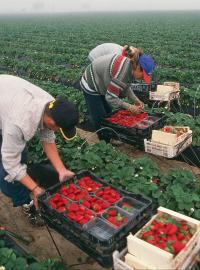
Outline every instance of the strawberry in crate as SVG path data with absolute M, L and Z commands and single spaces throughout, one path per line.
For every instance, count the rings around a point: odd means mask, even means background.
M 138 237 L 139 238 L 159 248 L 169 252 L 173 254 L 174 255 L 178 254 L 184 248 L 188 242 L 192 237 L 194 235 L 195 231 L 186 221 L 182 220 L 179 221 L 167 214 L 163 214 L 158 216 L 152 221 L 152 223 L 147 226 L 143 229 L 141 231 Z
M 47 202 L 49 205 L 60 213 L 61 213 L 65 212 L 66 208 L 69 203 L 70 202 L 66 199 L 60 194 L 59 193 L 55 193 Z
M 110 206 L 111 205 L 107 202 L 100 199 L 95 196 L 86 196 L 82 201 L 81 199 L 81 204 L 86 207 L 94 211 L 99 214 L 101 212 Z
M 132 127 L 136 125 L 139 122 L 143 120 L 148 118 L 148 114 L 147 112 L 143 112 L 139 114 L 135 115 L 134 115 L 128 110 L 120 110 L 112 115 L 111 117 L 105 119 L 108 121 L 108 122 L 116 124 L 127 127 Z
M 92 178 L 88 176 L 85 176 L 83 177 L 79 180 L 78 181 L 79 186 L 84 189 L 85 189 L 89 192 L 93 192 L 97 191 L 101 186 L 102 188 L 102 184 L 92 180 Z
M 77 201 L 81 200 L 84 197 L 88 195 L 88 191 L 87 190 L 83 190 L 76 186 L 76 185 L 72 183 L 70 184 L 64 185 L 60 188 L 59 192 L 70 199 L 70 200 Z
M 117 201 L 121 198 L 120 194 L 115 190 L 109 186 L 108 186 L 104 188 L 103 188 L 95 193 L 96 196 L 99 197 L 108 202 L 111 204 L 115 203 Z
M 82 205 L 80 205 L 76 203 L 70 203 L 72 204 L 68 205 L 65 216 L 70 219 L 81 225 L 84 225 L 86 223 L 95 216 L 93 212 Z
M 163 132 L 170 133 L 178 135 L 176 136 L 178 137 L 189 131 L 189 128 L 187 127 L 177 127 L 169 126 L 165 126 L 162 130 Z
M 104 218 L 115 226 L 117 227 L 121 227 L 122 225 L 128 221 L 128 216 L 127 216 L 116 208 L 114 207 L 109 209 L 103 214 L 103 218 Z

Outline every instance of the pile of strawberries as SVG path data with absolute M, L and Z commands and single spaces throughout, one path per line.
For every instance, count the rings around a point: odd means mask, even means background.
M 78 182 L 79 186 L 83 189 L 85 189 L 89 192 L 94 192 L 98 190 L 98 189 L 102 187 L 102 184 L 92 180 L 91 177 L 87 176 L 85 176 L 81 178 Z
M 90 210 L 86 208 L 82 205 L 80 205 L 76 203 L 71 203 L 67 208 L 67 214 L 65 214 L 66 217 L 72 220 L 81 225 L 84 225 L 86 223 L 95 216 L 93 212 Z
M 112 115 L 111 117 L 105 119 L 108 121 L 108 122 L 116 124 L 127 127 L 133 127 L 140 121 L 148 118 L 148 113 L 144 112 L 137 115 L 133 115 L 129 110 L 120 110 Z
M 104 201 L 100 199 L 95 196 L 88 196 L 84 198 L 81 203 L 86 207 L 96 212 L 96 213 L 100 213 L 101 212 L 110 206 L 110 204 L 109 203 Z
M 170 215 L 166 214 L 162 214 L 162 215 L 155 218 L 153 222 L 142 230 L 139 236 L 139 238 L 140 238 L 149 243 L 160 248 L 169 252 L 175 255 L 179 253 L 184 248 L 187 243 L 191 238 L 195 232 L 195 231 L 185 220 L 179 221 L 171 217 Z
M 104 188 L 103 188 L 100 190 L 96 192 L 96 196 L 99 197 L 108 202 L 111 204 L 115 203 L 117 201 L 121 198 L 120 194 L 115 190 L 113 189 L 109 186 L 108 186 Z
M 56 193 L 47 201 L 50 206 L 57 211 L 64 214 L 68 218 L 82 225 L 89 221 L 89 220 L 95 216 L 99 216 L 114 203 L 120 200 L 121 196 L 117 191 L 109 186 L 103 187 L 103 185 L 96 181 L 92 180 L 92 178 L 88 176 L 85 176 L 77 180 L 76 184 L 72 183 L 62 185 L 58 192 L 60 193 Z M 116 226 L 120 226 L 124 222 L 126 221 L 126 217 L 121 217 L 119 213 L 115 210 L 113 215 L 109 216 Z M 113 220 L 116 219 L 116 221 Z
M 81 189 L 75 185 L 76 184 L 70 183 L 72 184 L 64 185 L 60 188 L 60 193 L 72 200 L 74 201 L 78 201 L 88 195 L 88 191 L 86 190 Z
M 118 211 L 118 209 L 117 209 L 113 207 L 114 208 L 109 209 L 104 215 L 103 213 L 104 218 L 106 219 L 111 223 L 117 227 L 121 227 L 124 223 L 128 221 L 128 217 L 123 215 L 123 214 Z
M 70 202 L 61 195 L 62 194 L 56 193 L 48 200 L 48 202 L 52 208 L 56 209 L 59 213 L 61 213 L 65 212 L 66 208 L 66 207 L 69 203 Z
M 188 128 L 186 127 L 177 127 L 167 126 L 165 127 L 161 130 L 167 133 L 172 133 L 177 135 L 177 137 L 181 136 L 183 134 L 188 132 Z

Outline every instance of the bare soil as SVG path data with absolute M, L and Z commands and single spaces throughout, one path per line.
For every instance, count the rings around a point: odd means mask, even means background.
M 60 257 L 48 231 L 46 227 L 38 228 L 34 227 L 29 224 L 27 220 L 22 213 L 20 208 L 13 208 L 11 201 L 0 192 L 0 225 L 9 227 L 8 228 L 12 231 L 22 235 L 31 237 L 33 240 L 29 245 L 25 245 L 18 241 L 19 244 L 24 247 L 26 251 L 30 252 L 37 260 L 42 261 L 48 258 Z M 80 266 L 75 266 L 71 269 L 78 270 L 101 270 L 105 269 L 93 260 L 89 260 L 89 256 L 74 245 L 52 229 L 49 229 L 57 246 L 62 256 L 65 263 L 69 265 L 88 262 L 88 264 L 78 265 Z M 167 171 L 173 167 L 177 167 L 186 168 L 192 170 L 196 174 L 200 174 L 200 169 L 189 165 L 183 162 L 176 161 L 172 160 L 167 160 L 160 157 L 150 156 L 157 163 L 162 171 Z M 144 155 L 144 153 L 136 149 L 132 146 L 125 144 L 116 147 L 120 151 L 134 158 Z M 78 132 L 81 137 L 86 139 L 90 143 L 94 143 L 98 141 L 97 135 L 79 129 Z

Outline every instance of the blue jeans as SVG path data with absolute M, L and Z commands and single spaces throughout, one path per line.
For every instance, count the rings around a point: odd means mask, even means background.
M 23 185 L 18 181 L 8 182 L 5 180 L 3 179 L 6 177 L 7 173 L 4 168 L 2 162 L 2 158 L 0 153 L 0 188 L 3 194 L 10 198 L 11 198 L 14 207 L 21 206 L 21 205 L 30 203 L 31 199 L 29 194 L 29 190 Z M 27 161 L 27 153 L 25 148 L 23 152 L 22 153 L 21 163 L 26 163 Z M 0 135 L 0 150 L 1 148 L 2 142 L 2 138 Z
M 111 113 L 112 109 L 110 105 L 108 103 L 103 95 L 95 95 L 89 94 L 84 91 L 83 91 L 86 102 L 91 120 L 93 125 L 94 125 L 95 130 L 97 130 L 101 128 L 100 121 L 101 123 L 102 118 L 103 118 L 109 113 Z M 104 139 L 103 132 L 98 132 L 98 135 L 99 139 Z

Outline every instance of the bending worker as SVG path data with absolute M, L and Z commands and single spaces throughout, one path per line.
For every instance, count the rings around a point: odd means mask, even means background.
M 144 105 L 134 94 L 130 87 L 129 87 L 134 79 L 139 80 L 143 80 L 150 84 L 151 78 L 150 77 L 156 66 L 151 56 L 145 55 L 138 49 L 131 59 L 121 55 L 115 55 L 111 54 L 100 57 L 93 61 L 86 69 L 82 77 L 80 82 L 88 108 L 89 114 L 95 129 L 96 130 L 100 129 L 100 123 L 102 118 L 112 111 L 112 108 L 121 108 L 129 110 L 134 114 L 140 113 L 143 109 Z M 99 139 L 107 140 L 102 133 L 98 132 Z M 128 97 L 130 103 L 123 101 L 120 97 Z
M 60 181 L 75 174 L 66 168 L 61 160 L 56 147 L 54 131 L 60 130 L 65 139 L 70 139 L 76 135 L 75 125 L 78 123 L 79 115 L 78 111 L 74 104 L 63 98 L 59 98 L 55 99 L 49 94 L 40 88 L 21 78 L 9 75 L 0 75 L 0 92 L 1 96 L 0 101 L 0 145 L 1 149 L 0 166 L 0 188 L 2 192 L 12 200 L 14 207 L 21 206 L 29 218 L 32 224 L 39 225 L 44 225 L 38 213 L 37 208 L 37 197 L 43 191 L 31 177 L 27 173 L 25 147 L 27 142 L 38 132 L 39 137 L 45 152 L 48 158 L 58 173 Z M 30 193 L 33 195 L 33 201 L 31 200 Z

